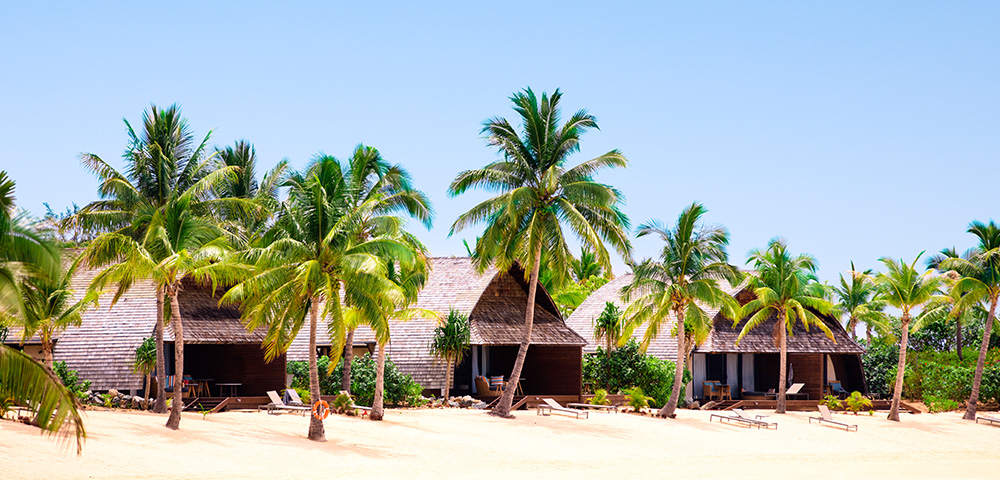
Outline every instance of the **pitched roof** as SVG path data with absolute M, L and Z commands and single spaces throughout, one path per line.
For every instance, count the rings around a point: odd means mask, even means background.
M 508 274 L 499 274 L 492 268 L 479 275 L 469 257 L 437 257 L 429 259 L 431 270 L 426 285 L 420 293 L 415 307 L 435 311 L 445 315 L 453 308 L 470 316 L 471 341 L 472 345 L 503 345 L 520 344 L 527 298 L 527 283 L 523 279 L 523 271 L 517 266 Z M 387 354 L 397 366 L 425 388 L 439 388 L 443 385 L 445 364 L 431 356 L 430 347 L 438 320 L 415 319 L 404 322 L 392 322 Z M 587 342 L 564 323 L 555 304 L 540 285 L 537 292 L 532 344 L 559 345 L 583 345 Z M 289 349 L 288 361 L 300 361 L 308 359 L 308 328 L 302 328 Z M 370 328 L 362 326 L 355 331 L 354 344 L 375 343 L 374 335 Z M 325 329 L 319 328 L 317 345 L 332 345 Z
M 262 328 L 252 333 L 247 332 L 240 320 L 240 311 L 234 306 L 219 306 L 219 300 L 225 289 L 220 288 L 214 293 L 209 285 L 199 285 L 193 281 L 185 280 L 183 288 L 178 298 L 183 322 L 184 344 L 260 344 L 263 340 L 265 332 Z M 164 333 L 164 341 L 174 341 L 174 332 L 168 325 Z
M 708 353 L 777 353 L 771 330 L 765 325 L 752 330 L 737 346 L 735 340 L 745 320 L 734 330 L 732 321 L 719 314 L 718 309 L 705 308 L 706 313 L 714 319 L 714 330 L 705 343 L 695 348 L 695 352 Z M 599 344 L 593 337 L 593 322 L 603 310 L 606 302 L 611 302 L 624 310 L 626 306 L 621 297 L 621 288 L 632 282 L 633 274 L 627 274 L 618 277 L 594 292 L 576 309 L 565 323 L 588 340 L 588 344 L 584 348 L 584 352 L 594 352 Z M 862 353 L 863 349 L 849 338 L 846 332 L 834 318 L 830 317 L 824 321 L 833 332 L 837 343 L 831 342 L 820 329 L 814 328 L 807 332 L 802 326 L 797 326 L 788 340 L 788 353 Z M 677 320 L 671 315 L 664 324 L 658 336 L 649 346 L 646 352 L 659 358 L 673 361 L 676 357 L 676 338 L 670 334 Z M 722 287 L 738 298 L 752 295 L 749 289 L 742 287 L 731 287 L 723 282 Z M 643 325 L 634 329 L 633 338 L 641 341 L 647 327 Z M 773 326 L 773 319 L 769 324 Z

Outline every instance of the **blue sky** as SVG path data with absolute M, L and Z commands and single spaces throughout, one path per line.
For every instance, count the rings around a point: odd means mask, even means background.
M 576 162 L 619 147 L 631 161 L 630 167 L 598 178 L 619 187 L 627 197 L 626 211 L 636 225 L 655 217 L 671 223 L 684 206 L 696 200 L 707 205 L 709 222 L 724 224 L 732 233 L 731 257 L 741 265 L 749 248 L 763 247 L 772 236 L 785 236 L 793 252 L 808 252 L 819 258 L 821 279 L 832 281 L 854 261 L 861 267 L 876 267 L 880 255 L 911 259 L 922 250 L 972 246 L 967 223 L 998 217 L 997 179 L 1000 172 L 1000 2 L 661 2 L 619 5 L 614 2 L 459 2 L 453 5 L 365 2 L 349 6 L 303 3 L 290 6 L 237 2 L 145 4 L 19 2 L 5 7 L 0 22 L 0 91 L 0 164 L 17 182 L 17 204 L 40 215 L 47 201 L 57 210 L 96 199 L 96 181 L 79 166 L 78 153 L 90 151 L 119 166 L 126 139 L 122 117 L 136 124 L 147 106 L 178 103 L 199 136 L 214 128 L 213 145 L 225 146 L 242 137 L 254 143 L 264 168 L 286 157 L 299 169 L 318 151 L 345 158 L 358 142 L 377 147 L 389 161 L 403 163 L 434 202 L 438 217 L 431 231 L 412 225 L 435 255 L 464 255 L 461 238 L 475 238 L 475 230 L 448 239 L 449 224 L 483 194 L 450 199 L 444 191 L 458 171 L 483 165 L 496 157 L 479 136 L 481 121 L 497 115 L 512 117 L 508 95 L 527 86 L 539 91 L 563 90 L 565 115 L 584 107 L 597 117 L 601 130 L 586 134 Z M 636 257 L 656 255 L 656 240 L 636 240 Z

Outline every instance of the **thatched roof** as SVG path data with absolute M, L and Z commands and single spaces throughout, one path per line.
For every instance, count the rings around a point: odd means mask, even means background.
M 468 257 L 437 257 L 429 259 L 431 271 L 415 306 L 445 315 L 453 308 L 470 316 L 471 340 L 472 345 L 515 345 L 521 342 L 527 295 L 527 283 L 522 270 L 517 266 L 508 274 L 500 274 L 491 268 L 480 275 Z M 440 388 L 443 384 L 445 364 L 429 355 L 434 330 L 438 324 L 436 319 L 416 319 L 392 324 L 387 354 L 402 371 L 409 374 L 425 388 Z M 584 345 L 587 341 L 565 325 L 555 304 L 540 284 L 537 293 L 532 343 L 540 345 Z M 288 360 L 308 360 L 308 329 L 303 327 L 288 352 Z M 370 328 L 362 327 L 355 332 L 354 344 L 374 343 L 375 339 Z M 332 345 L 324 329 L 320 328 L 318 345 Z
M 220 287 L 215 293 L 209 285 L 198 285 L 192 281 L 185 281 L 179 300 L 183 322 L 185 344 L 261 344 L 265 333 L 265 329 L 259 329 L 252 333 L 247 332 L 240 320 L 240 311 L 235 306 L 219 306 L 219 300 L 225 290 Z M 174 341 L 173 331 L 168 324 L 164 334 L 165 341 Z
M 763 325 L 750 332 L 737 347 L 735 340 L 744 322 L 734 329 L 732 320 L 726 318 L 715 309 L 706 309 L 707 313 L 714 318 L 714 329 L 709 338 L 702 345 L 695 347 L 695 352 L 708 353 L 777 353 L 772 334 L 773 328 Z M 593 322 L 603 310 L 606 302 L 613 302 L 623 310 L 626 306 L 621 298 L 620 289 L 632 281 L 633 274 L 626 274 L 616 278 L 590 295 L 573 313 L 567 320 L 568 325 L 589 341 L 584 352 L 594 352 L 598 344 L 593 336 Z M 824 321 L 834 333 L 836 344 L 817 328 L 810 329 L 807 333 L 803 327 L 797 325 L 788 341 L 788 353 L 860 353 L 864 350 L 850 338 L 836 319 L 829 317 Z M 650 344 L 647 353 L 671 361 L 676 359 L 676 338 L 670 333 L 677 321 L 671 316 L 664 324 L 657 339 Z M 743 303 L 753 295 L 749 289 L 742 287 L 730 287 L 723 281 L 723 286 Z M 632 336 L 640 341 L 645 333 L 645 326 L 639 326 Z

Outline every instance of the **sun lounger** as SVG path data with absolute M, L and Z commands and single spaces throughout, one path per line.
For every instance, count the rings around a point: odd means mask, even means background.
M 790 397 L 797 397 L 801 395 L 805 396 L 808 401 L 809 397 L 808 393 L 801 392 L 801 391 L 805 384 L 803 383 L 794 383 L 787 389 L 785 393 L 786 399 Z M 770 389 L 767 395 L 770 398 L 776 399 L 778 394 L 777 392 L 771 392 Z
M 996 418 L 984 416 L 977 416 L 976 421 L 976 423 L 980 423 L 981 419 L 984 423 L 988 423 L 992 425 L 996 425 L 1000 424 L 1000 418 Z
M 264 405 L 258 405 L 258 411 L 266 409 L 268 413 L 273 413 L 276 411 L 291 411 L 298 412 L 304 415 L 311 410 L 309 406 L 302 406 L 288 405 L 283 402 L 282 398 L 278 395 L 276 391 L 266 391 L 271 403 Z
M 544 398 L 541 400 L 545 403 L 538 405 L 536 413 L 538 415 L 551 415 L 552 412 L 557 412 L 575 415 L 579 419 L 581 415 L 585 418 L 589 418 L 589 412 L 585 410 L 578 410 L 564 407 L 551 398 Z M 550 413 L 545 413 L 547 411 Z
M 776 430 L 778 426 L 777 423 L 764 421 L 760 419 L 767 417 L 764 415 L 756 415 L 756 418 L 751 418 L 750 415 L 741 409 L 734 409 L 730 411 L 734 414 L 727 417 L 727 415 L 715 414 L 710 415 L 710 422 L 714 418 L 719 418 L 720 423 L 727 421 L 735 422 L 752 427 L 769 429 L 772 427 Z
M 821 417 L 809 417 L 809 423 L 815 420 L 821 423 L 830 423 L 839 426 L 844 427 L 846 431 L 857 431 L 858 426 L 836 421 L 832 419 L 831 413 L 826 405 L 818 405 Z
M 618 413 L 619 411 L 618 406 L 614 405 L 605 405 L 582 403 L 568 403 L 566 407 L 575 408 L 589 408 L 611 412 Z
M 301 406 L 305 404 L 302 401 L 300 396 L 298 395 L 297 391 L 292 388 L 286 389 L 286 394 L 290 400 L 286 402 L 286 405 L 297 406 Z
M 353 399 L 349 392 L 345 390 L 341 390 L 339 393 L 342 395 L 347 395 L 351 399 L 351 403 L 349 407 L 362 412 L 362 415 L 367 415 L 372 411 L 372 407 L 362 406 L 354 404 Z

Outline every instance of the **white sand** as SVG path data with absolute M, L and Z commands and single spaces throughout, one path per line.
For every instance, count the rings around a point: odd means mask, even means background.
M 515 420 L 497 419 L 476 410 L 389 410 L 383 423 L 332 414 L 325 422 L 328 441 L 322 444 L 306 440 L 307 418 L 298 415 L 233 412 L 211 415 L 185 414 L 179 432 L 162 427 L 167 417 L 146 413 L 87 411 L 86 420 L 88 438 L 81 457 L 30 426 L 0 421 L 0 479 L 150 478 L 203 479 L 243 478 L 277 480 L 316 478 L 606 478 L 739 478 L 847 479 L 852 478 L 1000 478 L 1000 428 L 961 421 L 959 413 L 904 415 L 901 424 L 884 420 L 884 412 L 872 416 L 834 415 L 860 426 L 857 433 L 807 423 L 808 412 L 770 416 L 780 428 L 766 431 L 708 421 L 709 412 L 682 410 L 676 420 L 594 412 L 585 421 L 556 414 L 550 417 L 536 416 L 535 411 L 519 411 Z

